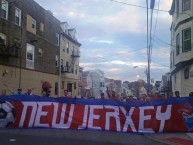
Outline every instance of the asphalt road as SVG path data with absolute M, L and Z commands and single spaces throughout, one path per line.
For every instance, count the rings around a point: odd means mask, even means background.
M 78 130 L 57 130 L 33 129 L 18 130 L 20 129 L 16 130 L 0 130 L 0 145 L 163 145 L 163 143 L 156 142 L 150 139 L 143 135 L 131 134 L 122 133 L 108 132 L 85 131 L 81 130 L 77 131 Z

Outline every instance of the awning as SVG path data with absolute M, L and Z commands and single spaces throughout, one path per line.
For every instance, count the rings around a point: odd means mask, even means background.
M 46 81 L 44 81 L 44 83 L 42 85 L 42 89 L 45 89 L 52 88 L 52 86 L 50 82 Z

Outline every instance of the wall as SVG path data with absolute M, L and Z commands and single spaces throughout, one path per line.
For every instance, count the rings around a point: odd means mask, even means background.
M 58 76 L 56 75 L 46 73 L 38 72 L 30 70 L 25 69 L 21 69 L 21 87 L 24 92 L 26 92 L 28 88 L 32 88 L 32 93 L 36 95 L 41 95 L 42 89 L 42 85 L 44 81 L 46 81 L 50 82 L 52 86 L 51 91 L 51 96 L 54 97 L 58 97 L 54 93 L 55 82 L 58 82 Z M 12 93 L 7 89 L 9 88 L 14 91 L 15 91 L 18 89 L 19 85 L 19 78 L 20 70 L 19 68 L 11 67 L 0 65 L 0 81 L 1 79 L 0 86 L 0 91 L 5 90 L 6 90 L 8 96 L 9 95 Z M 6 69 L 8 73 L 3 75 L 3 71 L 4 73 Z M 6 84 L 7 86 L 7 87 L 5 86 Z

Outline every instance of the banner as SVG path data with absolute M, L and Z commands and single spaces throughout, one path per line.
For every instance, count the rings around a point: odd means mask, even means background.
M 85 99 L 63 98 L 53 98 L 34 96 L 28 96 L 23 95 L 19 96 L 0 96 L 0 128 L 47 128 L 70 129 L 89 129 L 105 131 L 112 131 L 134 133 L 157 133 L 180 132 L 193 132 L 193 97 L 189 97 L 173 98 L 166 100 L 158 100 L 143 102 L 138 101 L 132 102 L 123 102 L 112 100 L 93 100 Z

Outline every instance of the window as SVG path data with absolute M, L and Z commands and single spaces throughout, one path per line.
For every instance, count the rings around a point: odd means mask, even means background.
M 71 73 L 75 74 L 74 73 L 74 68 L 71 68 Z
M 56 33 L 56 45 L 59 46 L 59 41 L 60 43 L 59 39 L 59 35 L 60 34 Z
M 74 84 L 74 89 L 76 89 L 76 81 Z
M 36 29 L 36 20 L 32 18 L 32 28 L 35 29 Z
M 185 79 L 189 79 L 189 68 L 186 68 L 184 71 L 184 77 Z
M 58 95 L 58 82 L 55 82 L 55 95 Z
M 69 53 L 69 43 L 67 41 L 66 45 L 67 53 Z
M 78 65 L 76 65 L 75 74 L 79 73 L 78 72 Z
M 183 45 L 182 49 L 184 49 L 181 51 L 186 52 L 191 50 L 191 28 L 189 28 L 182 31 L 182 47 Z
M 5 45 L 6 43 L 6 35 L 2 33 L 0 33 L 0 37 L 3 41 Z M 0 43 L 1 43 L 1 42 L 0 41 Z
M 34 34 L 36 34 L 36 20 L 34 18 L 27 14 L 27 21 L 26 30 Z
M 35 47 L 33 45 L 29 44 L 27 44 L 26 57 L 26 68 L 33 69 L 34 69 L 34 53 Z
M 172 68 L 172 52 L 170 52 L 170 68 Z
M 175 64 L 175 51 L 173 51 L 173 58 L 172 56 L 173 60 L 173 68 Z
M 57 54 L 55 58 L 56 63 L 56 67 L 58 67 L 58 61 L 59 59 Z
M 189 0 L 182 0 L 182 10 L 183 12 L 189 10 L 190 10 L 191 1 Z
M 15 10 L 15 24 L 18 24 L 16 25 L 21 26 L 21 10 L 20 9 L 16 7 Z
M 177 34 L 176 39 L 176 55 L 179 55 L 180 51 L 180 39 L 179 34 Z
M 7 19 L 8 19 L 8 2 L 6 0 L 2 0 L 1 5 L 1 17 Z
M 43 49 L 41 48 L 39 48 L 39 57 L 42 57 L 43 55 Z
M 64 81 L 62 81 L 61 89 L 64 89 Z
M 69 62 L 67 60 L 66 65 L 66 71 L 69 71 Z
M 72 89 L 72 83 L 68 83 L 67 85 L 67 89 L 68 93 L 70 93 L 71 95 Z
M 40 31 L 44 32 L 44 24 L 42 23 L 40 23 Z
M 65 65 L 62 63 L 64 62 L 62 58 L 61 61 L 61 66 Z
M 178 19 L 179 15 L 179 0 L 176 0 L 176 16 Z

